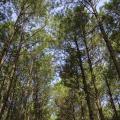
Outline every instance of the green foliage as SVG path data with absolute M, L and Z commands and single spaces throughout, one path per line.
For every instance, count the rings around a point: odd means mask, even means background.
M 91 1 L 86 0 L 74 1 L 75 0 L 70 1 L 34 0 L 9 0 L 0 2 L 0 97 L 0 120 L 73 120 L 92 120 L 89 114 L 91 109 L 94 119 L 95 120 L 118 120 L 120 116 L 119 112 L 120 110 L 120 86 L 119 88 L 120 81 L 118 72 L 116 68 L 119 68 L 120 58 L 120 0 L 111 0 L 102 7 L 100 11 L 96 11 L 97 0 Z M 116 57 L 116 62 L 118 66 L 115 66 L 113 59 L 109 53 Z M 109 50 L 113 48 L 113 52 Z M 102 114 L 99 114 L 101 110 Z

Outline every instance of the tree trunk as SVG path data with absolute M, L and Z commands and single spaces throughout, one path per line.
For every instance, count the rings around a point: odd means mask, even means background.
M 2 117 L 4 113 L 5 109 L 7 105 L 7 102 L 11 92 L 11 90 L 13 86 L 13 84 L 14 84 L 16 83 L 13 83 L 17 81 L 14 81 L 14 76 L 15 78 L 15 72 L 16 70 L 19 57 L 20 51 L 21 50 L 23 37 L 21 37 L 21 42 L 20 40 L 19 46 L 17 51 L 16 56 L 14 60 L 13 70 L 11 71 L 10 78 L 9 82 L 10 81 L 8 88 L 4 97 L 3 98 L 3 105 L 0 112 L 0 120 L 1 120 Z
M 101 32 L 103 36 L 104 41 L 105 40 L 107 48 L 108 48 L 109 52 L 115 66 L 116 70 L 118 74 L 119 80 L 120 78 L 120 70 L 119 63 L 117 61 L 116 56 L 113 49 L 111 44 L 106 33 L 105 32 L 105 31 L 103 26 L 100 22 L 99 25 Z
M 119 78 L 120 80 L 120 66 L 117 60 L 117 58 L 112 46 L 108 37 L 107 33 L 106 33 L 102 23 L 99 19 L 99 17 L 98 13 L 96 9 L 92 3 L 91 1 L 91 7 L 94 13 L 95 18 L 96 16 L 97 23 L 101 32 L 103 38 L 106 44 L 108 50 L 111 58 L 113 62 L 117 72 Z
M 91 104 L 90 97 L 88 89 L 87 81 L 86 80 L 85 71 L 84 70 L 82 61 L 80 52 L 79 47 L 77 41 L 78 40 L 74 40 L 76 46 L 78 59 L 79 60 L 79 64 L 81 71 L 83 83 L 83 88 L 85 93 L 85 97 L 86 99 L 89 112 L 89 114 L 90 120 L 94 120 L 94 116 Z
M 109 83 L 108 82 L 107 78 L 105 78 L 106 85 L 107 87 L 108 93 L 110 100 L 111 105 L 115 116 L 115 119 L 119 118 L 118 117 L 117 111 L 115 106 L 112 94 Z
M 105 120 L 102 109 L 99 97 L 98 89 L 97 89 L 95 81 L 96 81 L 96 79 L 93 71 L 92 64 L 90 56 L 89 51 L 87 44 L 86 38 L 85 37 L 85 33 L 83 36 L 83 41 L 85 45 L 87 57 L 88 58 L 89 70 L 91 74 L 91 80 L 93 84 L 95 92 L 96 105 L 99 113 L 100 120 Z
M 82 104 L 82 100 L 81 103 L 81 120 L 85 120 L 85 117 L 84 108 Z

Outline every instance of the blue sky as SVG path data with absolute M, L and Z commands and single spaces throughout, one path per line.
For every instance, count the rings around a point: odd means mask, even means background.
M 102 7 L 100 6 L 104 5 L 104 3 L 110 1 L 108 0 L 100 0 L 99 5 L 98 3 L 98 7 Z

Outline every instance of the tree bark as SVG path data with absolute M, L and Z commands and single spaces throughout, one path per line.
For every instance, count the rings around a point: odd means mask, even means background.
M 84 108 L 81 100 L 81 120 L 85 120 L 85 117 Z
M 83 88 L 85 93 L 85 97 L 86 99 L 89 112 L 89 116 L 90 120 L 94 120 L 94 116 L 91 104 L 90 97 L 88 89 L 88 87 L 86 79 L 85 72 L 83 66 L 82 60 L 79 48 L 79 46 L 77 42 L 77 40 L 74 40 L 76 46 L 78 59 L 79 60 L 79 64 L 81 71 L 83 84 Z
M 7 105 L 7 102 L 11 92 L 11 90 L 13 86 L 13 84 L 14 84 L 16 83 L 13 83 L 17 81 L 14 81 L 14 76 L 15 78 L 15 73 L 17 66 L 18 61 L 20 52 L 21 50 L 23 37 L 21 37 L 21 42 L 20 40 L 19 46 L 17 51 L 16 56 L 14 60 L 13 69 L 11 72 L 10 77 L 10 81 L 9 79 L 10 82 L 7 90 L 6 93 L 3 98 L 3 105 L 0 112 L 0 120 L 1 120 L 4 113 L 5 109 Z
M 85 45 L 87 57 L 88 59 L 89 69 L 91 76 L 91 80 L 93 84 L 95 92 L 96 105 L 99 113 L 99 116 L 101 120 L 105 120 L 102 109 L 100 102 L 98 90 L 96 86 L 96 82 L 95 84 L 96 79 L 93 71 L 92 64 L 89 52 L 89 47 L 88 49 L 86 38 L 84 33 L 83 37 L 83 41 Z
M 111 105 L 115 116 L 115 120 L 116 119 L 118 118 L 118 114 L 114 103 L 113 96 L 111 91 L 110 86 L 108 82 L 107 78 L 105 78 L 106 85 L 107 87 L 108 93 L 110 100 Z
M 97 21 L 97 23 L 101 32 L 103 38 L 106 44 L 108 50 L 111 58 L 116 69 L 119 79 L 120 81 L 120 66 L 117 60 L 117 57 L 114 51 L 109 39 L 107 33 L 105 31 L 104 27 L 102 23 L 99 19 L 99 16 L 97 11 L 92 2 L 91 3 L 91 7 L 93 11 L 95 17 Z

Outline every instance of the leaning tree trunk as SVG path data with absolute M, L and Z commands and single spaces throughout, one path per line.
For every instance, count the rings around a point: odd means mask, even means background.
M 89 47 L 88 49 L 87 42 L 85 37 L 85 33 L 83 36 L 83 41 L 85 45 L 87 57 L 88 58 L 89 70 L 91 75 L 91 79 L 94 87 L 95 92 L 96 104 L 99 114 L 100 120 L 105 120 L 102 109 L 99 97 L 98 89 L 97 89 L 95 81 L 97 81 L 94 79 L 96 79 L 93 71 L 92 64 L 89 52 Z
M 81 108 L 80 106 L 81 110 L 81 120 L 85 120 L 85 113 L 82 101 L 81 102 L 80 104 Z
M 79 60 L 79 64 L 81 71 L 83 83 L 83 88 L 86 96 L 85 97 L 86 99 L 89 112 L 89 114 L 90 120 L 94 120 L 94 114 L 92 113 L 94 113 L 92 109 L 90 98 L 90 93 L 89 95 L 88 87 L 86 79 L 85 72 L 84 70 L 82 61 L 80 52 L 79 47 L 77 41 L 78 40 L 74 40 L 76 46 L 78 59 Z
M 21 37 L 21 42 L 20 40 L 19 46 L 17 51 L 16 56 L 14 60 L 13 69 L 11 72 L 9 82 L 10 80 L 9 86 L 8 84 L 8 88 L 6 92 L 6 93 L 3 98 L 3 103 L 0 113 L 0 120 L 1 120 L 7 105 L 7 102 L 11 92 L 11 90 L 13 86 L 14 83 L 15 85 L 16 79 L 14 82 L 15 73 L 17 66 L 18 61 L 20 52 L 21 50 L 23 37 Z
M 106 44 L 108 50 L 111 58 L 116 69 L 119 79 L 120 79 L 120 66 L 117 60 L 117 58 L 112 46 L 108 37 L 107 33 L 105 31 L 103 24 L 99 19 L 99 16 L 97 11 L 92 2 L 90 3 L 92 4 L 90 4 L 93 11 L 95 17 L 97 21 L 97 23 L 101 32 L 103 38 Z
M 110 100 L 110 101 L 113 111 L 115 115 L 115 119 L 117 120 L 118 116 L 116 108 L 114 103 L 113 96 L 111 91 L 110 86 L 106 77 L 105 78 L 106 85 L 107 87 L 108 93 Z

